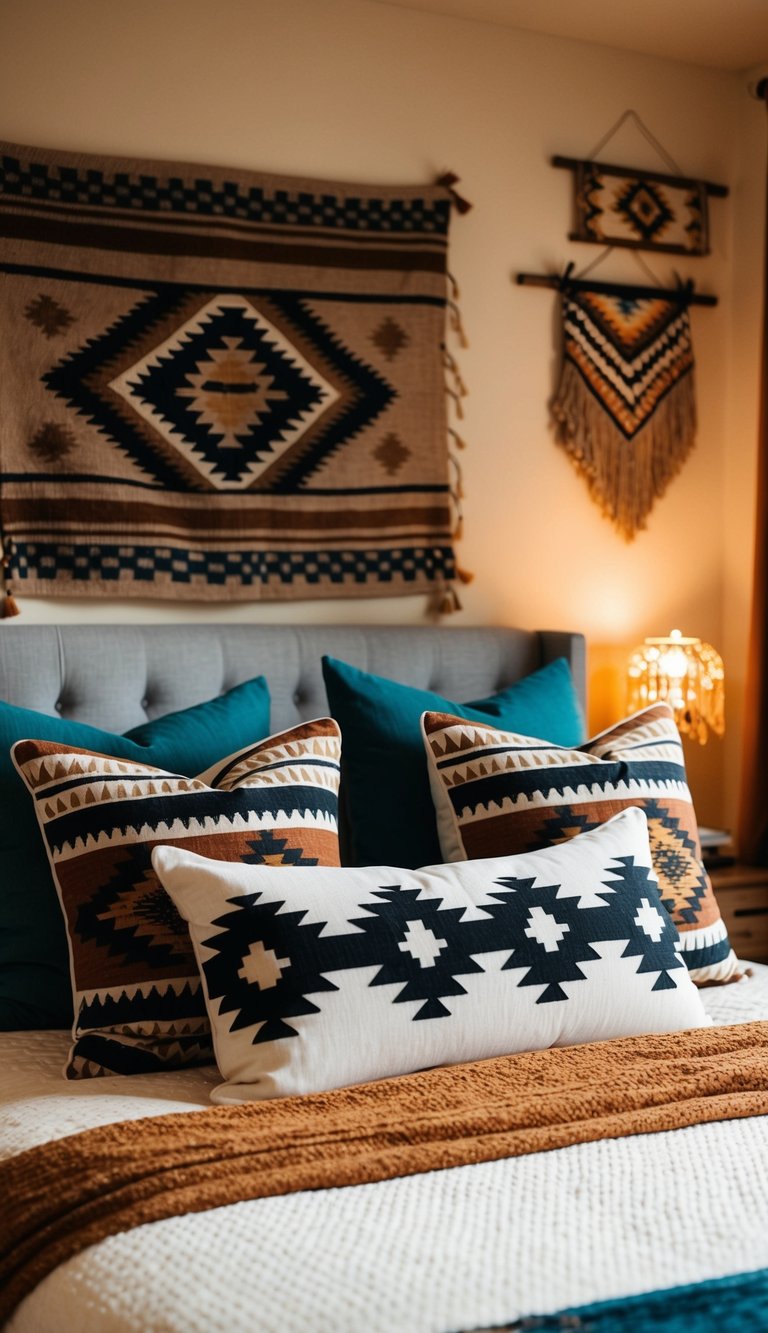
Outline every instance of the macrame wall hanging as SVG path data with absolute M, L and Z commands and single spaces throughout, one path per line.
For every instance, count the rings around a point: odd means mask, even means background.
M 517 274 L 518 283 L 556 288 L 562 296 L 562 368 L 551 410 L 556 437 L 586 482 L 593 499 L 628 541 L 645 527 L 650 511 L 684 463 L 694 445 L 696 428 L 693 351 L 688 310 L 691 305 L 716 305 L 716 297 L 694 292 L 694 283 L 676 277 L 674 287 L 662 287 L 637 252 L 643 249 L 700 255 L 709 253 L 707 195 L 727 195 L 727 187 L 594 162 L 594 158 L 627 119 L 632 119 L 669 166 L 678 168 L 631 109 L 612 128 L 585 161 L 555 156 L 553 165 L 574 168 L 577 224 L 569 239 L 604 244 L 603 253 L 579 275 L 571 262 L 561 274 Z M 630 248 L 649 281 L 642 285 L 597 281 L 587 276 L 617 247 Z

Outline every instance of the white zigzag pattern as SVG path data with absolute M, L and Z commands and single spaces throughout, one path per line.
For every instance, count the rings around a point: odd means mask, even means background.
M 522 793 L 513 799 L 507 796 L 478 806 L 474 811 L 467 810 L 459 811 L 457 816 L 461 825 L 484 820 L 491 815 L 514 813 L 533 808 L 540 808 L 544 804 L 548 807 L 582 803 L 588 800 L 608 800 L 665 795 L 688 799 L 688 790 L 685 784 L 672 780 L 648 782 L 634 780 L 607 785 L 595 784 L 589 786 L 567 787 L 562 792 L 544 788 L 532 795 Z
M 91 835 L 63 844 L 61 848 L 50 853 L 56 864 L 98 849 L 140 842 L 170 841 L 231 832 L 284 828 L 319 828 L 335 833 L 337 829 L 337 820 L 327 812 L 295 811 L 286 812 L 250 811 L 245 817 L 238 812 L 231 816 L 207 817 L 202 820 L 176 820 L 103 831 L 97 836 Z

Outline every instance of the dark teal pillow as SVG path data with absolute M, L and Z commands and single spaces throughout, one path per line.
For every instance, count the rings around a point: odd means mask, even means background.
M 562 657 L 488 698 L 457 705 L 433 692 L 407 686 L 366 672 L 331 657 L 323 657 L 323 673 L 331 712 L 342 731 L 342 790 L 347 826 L 346 860 L 359 865 L 391 865 L 412 868 L 440 862 L 441 857 L 419 717 L 424 711 L 447 712 L 469 720 L 488 721 L 491 717 L 503 728 L 569 747 L 577 746 L 586 739 L 585 721 L 568 664 Z
M 32 739 L 60 742 L 121 758 L 141 760 L 190 777 L 204 771 L 218 759 L 268 735 L 270 703 L 267 682 L 261 677 L 244 683 L 211 701 L 149 721 L 121 736 L 83 724 L 0 703 L 0 1005 L 0 1030 L 69 1027 L 72 1021 L 72 1000 L 65 930 L 33 804 L 10 758 L 10 748 L 17 740 Z

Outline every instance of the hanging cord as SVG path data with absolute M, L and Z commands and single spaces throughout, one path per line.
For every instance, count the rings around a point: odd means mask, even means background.
M 636 262 L 643 272 L 650 280 L 652 284 L 661 287 L 662 284 L 660 280 L 655 274 L 651 268 L 643 259 L 638 251 L 632 250 L 631 253 Z M 677 274 L 674 274 L 679 286 L 682 285 Z
M 601 150 L 618 131 L 624 123 L 631 119 L 642 134 L 674 174 L 681 176 L 686 175 L 676 162 L 659 141 L 646 126 L 637 112 L 631 108 L 624 111 L 617 121 L 599 141 L 587 156 L 586 161 L 594 161 Z
M 565 278 L 569 277 L 579 281 L 583 280 L 587 275 L 598 267 L 612 252 L 615 247 L 608 245 L 584 268 L 577 273 L 570 273 L 566 270 Z
M 592 272 L 614 251 L 615 247 L 608 245 L 599 253 L 597 257 L 577 273 L 570 272 L 570 265 L 563 276 L 563 286 L 567 288 L 568 280 L 582 281 Z M 661 281 L 638 251 L 632 249 L 631 254 L 633 258 L 652 285 L 664 289 Z M 683 288 L 685 285 L 681 280 L 678 274 L 674 273 L 678 287 Z

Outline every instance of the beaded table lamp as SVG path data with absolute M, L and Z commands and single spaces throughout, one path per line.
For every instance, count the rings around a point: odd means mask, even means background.
M 631 713 L 663 699 L 672 707 L 678 729 L 702 744 L 706 743 L 710 730 L 720 737 L 724 732 L 724 672 L 722 658 L 711 645 L 697 638 L 683 636 L 679 630 L 673 629 L 668 637 L 646 638 L 643 644 L 632 652 L 627 667 L 628 707 Z

